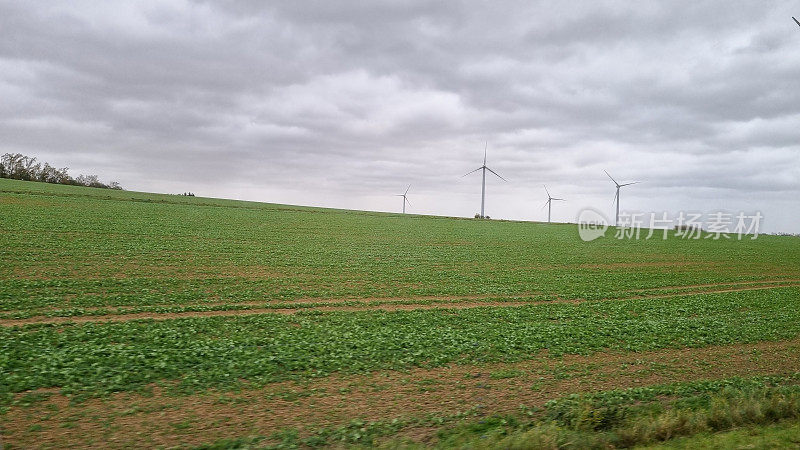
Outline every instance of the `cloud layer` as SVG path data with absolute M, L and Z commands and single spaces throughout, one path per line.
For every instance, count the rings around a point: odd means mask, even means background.
M 410 182 L 411 212 L 470 216 L 479 210 L 480 176 L 459 177 L 481 164 L 484 142 L 489 142 L 489 166 L 511 181 L 487 180 L 487 213 L 493 217 L 542 220 L 545 182 L 554 194 L 570 200 L 554 208 L 554 219 L 573 221 L 581 207 L 593 206 L 610 212 L 614 189 L 603 168 L 620 180 L 647 181 L 624 191 L 622 209 L 649 211 L 763 211 L 767 230 L 800 232 L 800 27 L 791 20 L 790 2 L 565 2 L 398 2 L 257 1 L 45 2 L 0 2 L 0 151 L 19 151 L 80 172 L 97 173 L 130 189 L 167 192 L 193 191 L 200 195 L 363 209 L 398 210 L 398 196 Z

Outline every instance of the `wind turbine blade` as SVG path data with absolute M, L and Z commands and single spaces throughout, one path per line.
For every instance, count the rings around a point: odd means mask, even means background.
M 404 196 L 404 199 L 406 203 L 408 203 L 409 206 L 411 206 L 410 200 L 409 202 L 407 198 L 407 197 Z
M 546 187 L 546 185 L 543 185 L 544 189 L 545 189 L 548 196 L 549 199 L 551 196 L 549 192 Z
M 800 25 L 800 21 L 799 21 L 794 17 L 791 18 L 798 24 L 799 27 Z
M 612 202 L 612 206 L 618 201 L 618 197 L 619 191 L 617 190 L 615 194 L 615 196 Z
M 409 190 L 411 185 L 409 184 L 404 194 L 405 195 L 407 194 Z
M 464 177 L 479 170 L 483 169 L 483 167 L 480 167 L 463 175 L 461 176 Z
M 641 183 L 638 181 L 634 182 L 633 182 L 620 185 L 620 187 L 636 184 Z
M 619 183 L 614 179 L 611 176 L 608 172 L 604 170 L 604 171 L 609 178 L 618 186 L 619 186 Z
M 502 179 L 504 181 L 508 182 L 508 180 L 507 180 L 495 172 L 491 169 L 487 167 L 486 168 L 487 170 L 494 174 L 498 177 Z
M 550 200 L 549 200 L 547 201 L 546 201 L 542 207 L 539 209 L 544 209 L 550 202 Z
M 488 145 L 488 141 L 485 142 L 485 146 L 484 159 L 483 164 L 485 167 L 486 162 L 487 152 Z
M 552 198 L 551 200 L 565 201 L 565 199 L 559 198 Z

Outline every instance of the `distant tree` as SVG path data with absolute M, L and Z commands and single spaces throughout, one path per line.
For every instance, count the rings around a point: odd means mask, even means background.
M 87 186 L 92 187 L 115 189 L 123 189 L 118 182 L 113 182 L 107 185 L 99 181 L 99 178 L 95 175 L 81 175 L 74 179 L 68 174 L 68 168 L 63 168 L 59 169 L 52 166 L 47 163 L 39 163 L 36 158 L 23 155 L 19 153 L 7 153 L 0 156 L 0 178 L 7 178 L 28 181 L 34 181 L 50 183 Z
M 49 165 L 47 162 L 41 168 L 36 180 L 42 182 L 59 184 L 63 184 L 71 179 L 68 174 L 68 168 L 64 168 L 58 169 Z
M 3 177 L 7 178 L 23 180 L 30 180 L 30 171 L 33 167 L 35 162 L 35 158 L 30 158 L 18 153 L 15 154 L 7 153 L 2 156 L 3 173 Z
M 80 175 L 75 179 L 81 186 L 94 187 L 106 188 L 109 187 L 100 182 L 97 175 Z
M 23 172 L 23 179 L 30 181 L 35 181 L 39 174 L 41 170 L 41 164 L 36 162 L 36 158 L 32 157 L 24 156 L 22 160 Z

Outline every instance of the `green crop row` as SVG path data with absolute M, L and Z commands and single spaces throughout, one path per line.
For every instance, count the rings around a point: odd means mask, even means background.
M 489 307 L 458 310 L 428 310 L 385 312 L 308 312 L 287 316 L 274 314 L 234 317 L 219 317 L 77 325 L 39 325 L 0 329 L 0 380 L 6 393 L 56 386 L 68 392 L 99 393 L 134 389 L 163 380 L 178 381 L 182 390 L 240 386 L 242 379 L 254 384 L 322 376 L 338 371 L 358 372 L 460 363 L 522 360 L 546 348 L 551 355 L 586 353 L 611 349 L 635 351 L 789 339 L 800 334 L 799 288 L 767 290 L 658 299 L 540 305 L 507 308 Z

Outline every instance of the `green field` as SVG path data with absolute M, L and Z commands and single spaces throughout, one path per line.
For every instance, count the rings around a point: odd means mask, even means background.
M 740 445 L 797 445 L 800 406 L 800 238 L 761 235 L 756 239 L 657 239 L 580 241 L 576 225 L 465 219 L 350 211 L 53 185 L 0 179 L 0 442 L 12 448 L 45 447 L 215 446 L 219 447 L 408 446 L 545 448 L 668 444 L 677 447 Z

